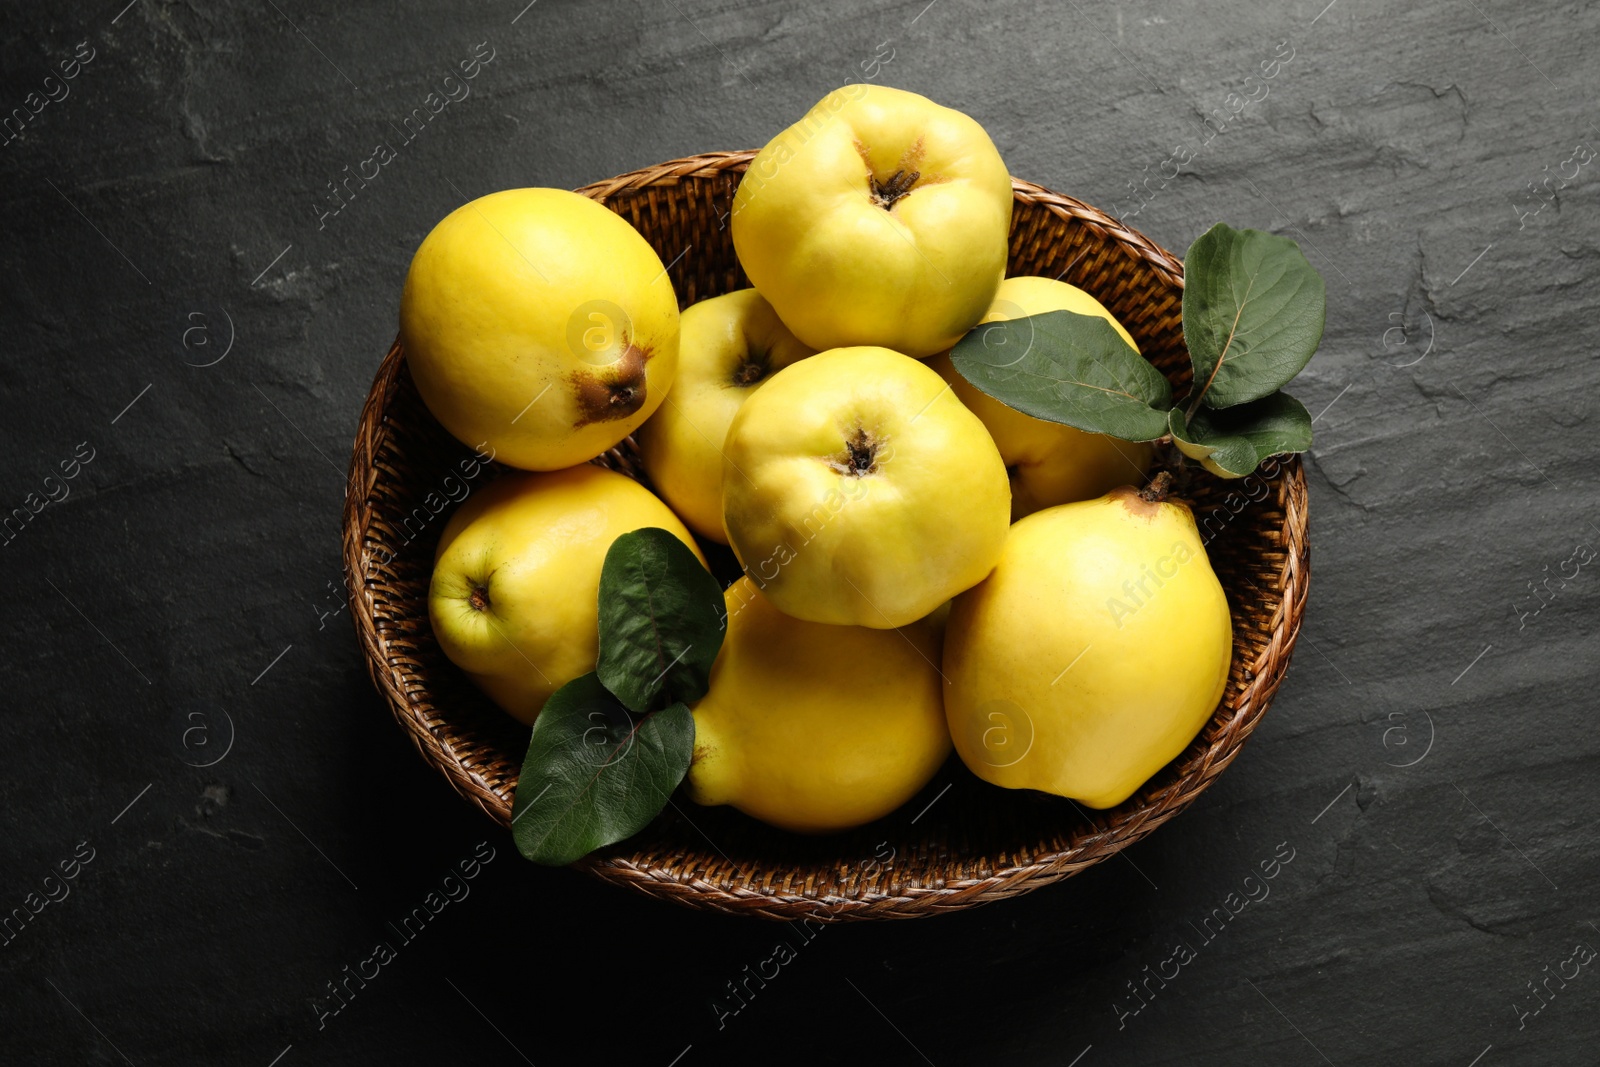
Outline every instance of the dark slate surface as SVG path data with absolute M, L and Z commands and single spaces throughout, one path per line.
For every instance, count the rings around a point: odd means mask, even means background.
M 43 106 L 0 151 L 5 211 L 0 506 L 49 488 L 59 496 L 5 546 L 2 907 L 20 907 L 64 863 L 77 877 L 0 952 L 0 1059 L 9 1064 L 726 1063 L 1549 1065 L 1600 1061 L 1600 968 L 1575 962 L 1600 943 L 1596 894 L 1596 562 L 1595 406 L 1600 165 L 1592 67 L 1600 9 L 1569 3 L 1098 3 L 578 2 L 236 4 L 117 0 L 99 5 L 5 5 L 0 107 Z M 1119 211 L 1147 198 L 1132 224 L 1179 251 L 1216 218 L 1292 235 L 1329 280 L 1328 336 L 1296 391 L 1320 418 L 1310 459 L 1316 578 L 1300 650 L 1277 703 L 1236 764 L 1188 814 L 1119 861 L 1014 902 L 935 920 L 825 930 L 720 1029 L 712 1000 L 791 931 L 664 906 L 528 864 L 409 750 L 373 692 L 336 599 L 342 473 L 361 401 L 390 339 L 407 258 L 433 222 L 463 199 L 515 185 L 571 186 L 681 154 L 758 145 L 831 87 L 868 77 L 928 94 L 985 122 L 1015 173 Z M 485 840 L 494 857 L 435 921 L 321 1026 L 314 1001 Z M 353 202 L 326 217 L 325 193 L 485 40 L 494 60 Z M 1209 943 L 1194 928 L 1277 852 L 1293 860 Z M 1256 97 L 1222 135 L 1199 147 L 1198 122 L 1236 90 Z M 1139 1002 L 1128 985 L 1165 968 L 1180 938 L 1195 956 Z M 1194 158 L 1175 180 L 1168 159 L 1185 143 Z M 1243 79 L 1293 50 L 1270 82 Z

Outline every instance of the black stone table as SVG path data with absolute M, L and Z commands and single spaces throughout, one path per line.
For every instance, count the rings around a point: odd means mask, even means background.
M 1600 393 L 1600 95 L 1592 78 L 1600 7 L 1537 1 L 1283 3 L 669 0 L 355 3 L 111 0 L 102 4 L 6 4 L 0 43 L 3 188 L 0 511 L 45 502 L 3 537 L 0 909 L 41 906 L 0 945 L 0 1060 L 8 1064 L 744 1063 L 1511 1067 L 1600 1063 L 1597 741 L 1596 395 Z M 1315 569 L 1308 618 L 1286 686 L 1240 758 L 1192 810 L 1120 859 L 1018 900 L 935 920 L 829 928 L 807 942 L 734 1014 L 716 1000 L 793 930 L 674 908 L 530 864 L 403 741 L 366 677 L 339 593 L 342 478 L 360 405 L 391 338 L 407 259 L 433 223 L 465 199 L 520 184 L 569 187 L 699 150 L 756 147 L 831 88 L 855 79 L 901 86 L 970 112 L 989 129 L 1014 173 L 1105 207 L 1178 252 L 1216 219 L 1293 236 L 1329 282 L 1327 338 L 1295 390 L 1318 418 L 1310 474 Z M 388 932 L 466 862 L 473 872 L 426 928 Z M 488 57 L 437 111 L 424 105 L 473 56 Z M 373 969 L 336 1012 L 327 987 Z M 370 176 L 353 198 L 329 192 L 352 171 Z

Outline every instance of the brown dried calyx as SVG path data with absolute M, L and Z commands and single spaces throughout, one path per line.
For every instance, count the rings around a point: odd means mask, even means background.
M 620 359 L 606 370 L 605 375 L 582 371 L 572 378 L 580 415 L 577 426 L 626 418 L 634 414 L 644 405 L 647 395 L 646 365 L 652 354 L 630 343 Z
M 768 361 L 765 355 L 752 350 L 748 352 L 745 361 L 735 369 L 732 379 L 735 384 L 741 386 L 748 386 L 757 383 L 768 374 Z
M 858 428 L 846 441 L 844 453 L 837 458 L 829 460 L 829 466 L 838 473 L 853 477 L 863 477 L 876 471 L 876 461 L 879 450 L 879 443 L 862 428 Z
M 901 169 L 886 179 L 881 181 L 875 176 L 871 179 L 871 191 L 873 202 L 878 206 L 886 210 L 891 209 L 896 202 L 911 192 L 921 177 L 920 172 Z

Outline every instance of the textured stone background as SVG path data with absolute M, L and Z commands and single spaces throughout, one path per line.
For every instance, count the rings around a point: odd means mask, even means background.
M 70 890 L 0 949 L 0 1058 L 9 1063 L 720 1063 L 1592 1065 L 1600 1039 L 1600 966 L 1532 992 L 1583 943 L 1597 948 L 1596 563 L 1569 576 L 1580 545 L 1600 549 L 1593 449 L 1600 159 L 1592 78 L 1600 8 L 1542 1 L 1288 3 L 693 0 L 233 4 L 119 0 L 94 5 L 5 5 L 0 110 L 21 106 L 81 41 L 95 56 L 0 152 L 4 205 L 0 509 L 16 507 L 85 442 L 95 458 L 0 553 L 5 581 L 0 909 L 18 908 L 60 861 L 92 853 Z M 1296 391 L 1320 417 L 1310 458 L 1316 577 L 1303 642 L 1278 701 L 1233 768 L 1181 819 L 1117 861 L 1024 899 L 934 921 L 828 929 L 720 1030 L 711 1000 L 770 951 L 782 928 L 677 910 L 527 864 L 404 743 L 369 684 L 336 597 L 342 475 L 360 404 L 391 337 L 407 258 L 434 221 L 464 199 L 515 185 L 570 186 L 698 150 L 757 146 L 833 86 L 870 77 L 961 107 L 988 126 L 1013 172 L 1112 209 L 1133 211 L 1131 184 L 1149 179 L 1135 226 L 1178 251 L 1216 218 L 1293 235 L 1329 281 L 1328 335 Z M 484 839 L 496 858 L 421 936 L 321 1029 L 310 1003 Z M 357 199 L 319 226 L 319 197 L 484 40 L 496 58 Z M 1137 1015 L 1127 987 L 1285 841 L 1295 856 L 1270 887 Z M 1267 93 L 1164 187 L 1159 163 L 1287 40 L 1295 52 Z M 1544 608 L 1529 585 L 1567 570 Z M 182 742 L 199 722 L 213 748 Z

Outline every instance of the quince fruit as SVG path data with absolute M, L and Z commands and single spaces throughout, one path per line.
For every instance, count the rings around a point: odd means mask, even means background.
M 746 577 L 726 590 L 727 634 L 711 673 L 708 692 L 694 705 L 695 751 L 686 781 L 690 797 L 703 805 L 729 804 L 773 826 L 803 833 L 824 833 L 850 828 L 884 816 L 909 800 L 931 779 L 950 753 L 950 739 L 943 717 L 936 626 L 919 623 L 899 632 L 809 623 L 780 612 Z
M 929 614 L 949 598 L 983 580 L 999 558 L 1009 525 L 1010 491 L 1003 461 L 983 425 L 926 364 L 883 348 L 861 347 L 828 350 L 788 366 L 748 398 L 735 416 L 724 443 L 724 523 L 731 547 L 748 574 L 780 610 L 805 621 L 876 628 L 902 627 Z
M 1098 809 L 1118 805 L 1186 747 L 1212 715 L 1224 691 L 1231 662 L 1232 632 L 1228 606 L 1188 508 L 1124 486 L 1103 497 L 1038 511 L 1013 525 L 1001 559 L 988 579 L 956 599 L 947 624 L 943 654 L 946 711 L 955 747 L 968 767 L 981 778 L 1007 788 L 1033 789 L 1068 797 Z
M 682 312 L 679 365 L 675 383 L 664 405 L 640 428 L 636 436 L 643 464 L 656 490 L 695 533 L 724 544 L 722 489 L 723 462 L 722 448 L 730 423 L 745 400 L 777 371 L 814 352 L 789 333 L 767 301 L 751 288 L 698 302 Z
M 672 382 L 678 359 L 679 310 L 673 287 L 655 250 L 624 220 L 590 198 L 562 190 L 530 187 L 493 193 L 455 209 L 427 235 L 412 260 L 401 299 L 401 339 L 412 376 L 430 412 L 458 439 L 481 450 L 488 445 L 498 460 L 524 469 L 553 471 L 587 461 L 619 443 L 658 407 Z
M 666 528 L 705 561 L 689 532 L 661 501 L 634 480 L 597 466 L 584 464 L 556 472 L 508 474 L 470 496 L 451 518 L 440 538 L 429 594 L 429 612 L 434 632 L 446 656 L 498 705 L 523 723 L 531 724 L 551 694 L 567 682 L 594 669 L 598 655 L 598 594 L 602 565 L 612 543 L 623 534 L 646 527 Z
M 816 349 L 877 344 L 920 359 L 952 346 L 987 310 L 1006 267 L 1013 192 L 1007 169 L 986 131 L 972 118 L 907 91 L 860 83 L 836 89 L 756 154 L 736 190 L 731 219 L 732 240 L 747 275 L 797 337 Z

